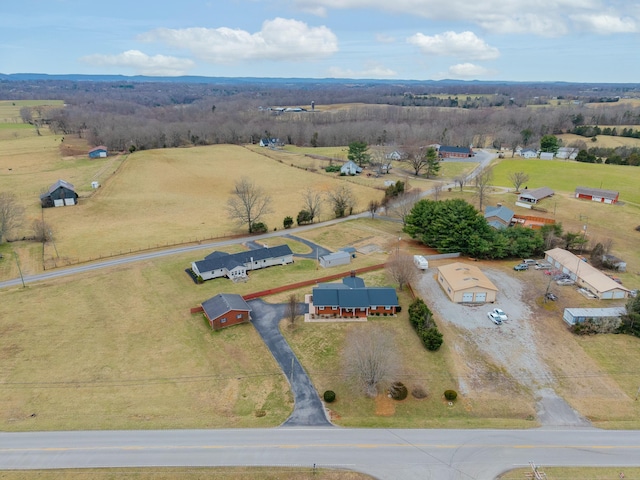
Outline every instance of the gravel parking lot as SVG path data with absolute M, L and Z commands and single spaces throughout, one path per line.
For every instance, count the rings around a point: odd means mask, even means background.
M 463 333 L 455 338 L 447 338 L 447 342 L 453 342 L 453 349 L 463 355 L 465 351 L 469 351 L 465 342 L 472 342 L 473 351 L 479 352 L 494 364 L 499 366 L 513 379 L 533 392 L 536 398 L 538 421 L 544 426 L 586 426 L 590 424 L 578 414 L 560 397 L 554 391 L 554 378 L 537 348 L 539 334 L 531 323 L 536 321 L 528 302 L 533 302 L 533 295 L 528 295 L 524 276 L 531 272 L 515 272 L 511 274 L 499 270 L 482 267 L 483 272 L 499 289 L 496 304 L 472 305 L 462 305 L 451 302 L 436 281 L 436 270 L 432 268 L 422 274 L 416 285 L 416 289 L 442 321 L 449 322 Z M 501 325 L 494 325 L 486 314 L 495 307 L 503 308 L 509 319 Z M 460 393 L 464 395 L 469 394 L 472 387 L 473 378 L 465 377 L 459 380 Z

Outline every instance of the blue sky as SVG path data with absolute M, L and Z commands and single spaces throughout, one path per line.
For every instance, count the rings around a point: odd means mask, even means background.
M 180 75 L 270 77 L 410 79 L 435 79 L 596 82 L 640 82 L 640 2 L 636 0 L 180 0 L 108 0 L 13 0 L 0 4 L 0 73 L 103 74 L 176 76 Z

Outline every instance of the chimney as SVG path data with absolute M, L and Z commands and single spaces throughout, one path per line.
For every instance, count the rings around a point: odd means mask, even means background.
M 356 274 L 355 270 L 351 270 L 350 273 L 350 277 L 352 277 L 352 278 L 356 276 Z

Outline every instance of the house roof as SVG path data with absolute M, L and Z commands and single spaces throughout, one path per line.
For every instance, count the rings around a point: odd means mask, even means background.
M 60 188 L 64 188 L 71 191 L 75 194 L 75 190 L 73 184 L 70 183 L 60 179 L 55 183 L 48 188 L 47 192 L 40 195 L 40 198 L 43 199 L 51 194 Z
M 626 314 L 626 309 L 623 305 L 622 307 L 598 308 L 566 308 L 565 311 L 570 313 L 572 317 L 589 317 L 593 318 L 604 317 L 618 317 Z
M 619 290 L 630 291 L 619 284 L 605 274 L 569 251 L 559 248 L 555 248 L 544 253 L 561 264 L 565 268 L 587 283 L 599 292 L 603 292 L 613 290 Z
M 399 306 L 397 295 L 395 289 L 390 287 L 343 288 L 339 286 L 332 288 L 313 288 L 313 303 L 317 306 L 328 306 L 348 308 L 367 308 L 371 306 Z
M 460 262 L 457 262 L 438 267 L 438 270 L 452 288 L 457 291 L 478 287 L 498 292 L 498 289 L 484 274 L 478 267 L 471 265 L 464 264 Z
M 106 151 L 108 150 L 106 146 L 102 145 L 98 146 L 97 146 L 89 150 L 89 153 L 92 153 L 98 151 Z
M 620 192 L 609 190 L 599 189 L 595 188 L 583 187 L 576 187 L 575 192 L 577 194 L 581 194 L 591 196 L 613 199 L 617 198 Z
M 443 145 L 439 147 L 439 151 L 440 153 L 444 152 L 457 153 L 465 153 L 470 154 L 471 152 L 471 148 L 467 147 L 461 147 L 445 146 Z
M 261 248 L 232 254 L 216 251 L 206 256 L 204 260 L 195 262 L 199 272 L 216 270 L 222 268 L 232 269 L 252 262 L 289 255 L 293 255 L 289 245 L 285 244 L 273 247 Z
M 365 283 L 363 279 L 359 277 L 354 276 L 350 276 L 348 277 L 344 277 L 342 281 L 344 285 L 346 285 L 350 288 L 365 288 Z
M 349 252 L 342 250 L 335 252 L 325 255 L 319 257 L 324 261 L 328 261 L 345 258 L 350 258 L 351 256 Z
M 213 320 L 233 310 L 251 312 L 251 309 L 241 295 L 235 294 L 219 294 L 202 303 L 202 306 L 208 318 Z
M 527 149 L 523 149 L 522 148 L 521 153 L 529 152 L 533 153 L 537 155 L 537 150 L 529 148 L 525 148 Z
M 354 162 L 355 161 L 349 160 L 341 167 L 341 171 L 348 170 L 354 170 L 359 173 L 363 170 L 363 169 Z
M 540 188 L 529 190 L 522 191 L 518 198 L 528 198 L 533 199 L 537 201 L 547 197 L 553 196 L 555 192 L 551 189 L 547 187 L 538 187 Z
M 507 223 L 510 223 L 513 217 L 514 213 L 515 212 L 507 207 L 503 206 L 486 206 L 484 217 L 487 218 L 493 217 L 497 217 Z

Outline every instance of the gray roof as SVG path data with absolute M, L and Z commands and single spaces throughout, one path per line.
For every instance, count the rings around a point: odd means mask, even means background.
M 551 189 L 547 187 L 540 187 L 540 188 L 529 190 L 528 189 L 520 193 L 520 197 L 531 198 L 536 200 L 540 200 L 547 197 L 553 196 L 555 192 Z
M 399 306 L 397 295 L 395 289 L 390 287 L 377 287 L 351 288 L 345 289 L 342 287 L 334 288 L 313 288 L 313 303 L 317 306 L 336 306 L 348 308 L 367 308 L 371 306 Z
M 462 147 L 444 146 L 440 146 L 438 151 L 441 153 L 444 152 L 457 153 L 461 153 L 470 154 L 472 150 L 468 147 Z
M 213 320 L 229 312 L 234 310 L 251 312 L 251 309 L 241 295 L 235 294 L 219 294 L 202 303 L 202 306 L 208 318 Z
M 224 252 L 215 251 L 206 256 L 204 260 L 194 262 L 200 272 L 216 270 L 222 268 L 226 268 L 230 270 L 238 266 L 247 264 L 253 261 L 258 261 L 266 259 L 280 257 L 288 255 L 292 255 L 292 251 L 288 245 L 285 244 L 274 247 L 261 248 L 232 254 L 228 254 Z
M 605 198 L 614 199 L 618 197 L 619 192 L 610 190 L 606 190 L 594 188 L 584 187 L 576 187 L 575 192 L 577 194 L 582 194 L 592 196 Z
M 507 207 L 503 206 L 497 206 L 495 207 L 491 206 L 487 206 L 485 210 L 484 218 L 497 217 L 499 218 L 508 224 L 510 223 L 514 215 L 513 211 Z
M 64 196 L 61 198 L 77 198 L 73 184 L 60 179 L 49 187 L 46 193 L 44 193 L 39 197 L 42 199 L 51 195 L 59 189 L 63 189 L 64 193 L 70 192 L 72 196 Z
M 566 308 L 565 310 L 570 313 L 572 317 L 576 318 L 577 317 L 598 318 L 599 317 L 618 317 L 626 314 L 626 307 L 611 307 L 609 308 Z

